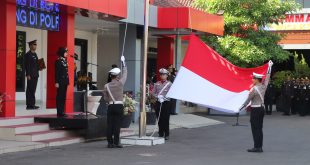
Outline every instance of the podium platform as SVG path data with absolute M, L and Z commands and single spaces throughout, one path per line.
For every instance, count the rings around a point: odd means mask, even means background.
M 42 116 L 35 117 L 34 120 L 37 123 L 48 123 L 51 129 L 58 129 L 71 130 L 76 131 L 79 135 L 84 137 L 86 139 L 94 139 L 99 138 L 106 137 L 106 126 L 107 120 L 105 116 L 99 116 L 80 114 L 72 114 L 65 117 L 57 117 L 56 115 Z

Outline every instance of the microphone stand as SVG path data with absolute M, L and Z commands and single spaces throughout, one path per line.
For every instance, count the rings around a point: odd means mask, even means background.
M 88 88 L 89 84 L 88 79 L 87 80 L 86 90 L 84 90 L 84 112 L 78 115 L 84 115 L 85 113 L 86 117 L 87 118 L 88 118 L 88 114 L 94 115 L 94 116 L 98 117 L 97 115 L 92 113 L 88 111 L 87 112 L 88 106 Z M 102 66 L 95 64 L 87 62 L 86 73 L 87 78 L 88 78 L 88 65 L 94 65 L 92 66 L 102 67 Z

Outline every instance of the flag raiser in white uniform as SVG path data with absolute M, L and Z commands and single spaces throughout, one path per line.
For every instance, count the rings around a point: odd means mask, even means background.
M 193 35 L 191 35 L 187 52 L 176 78 L 167 95 L 167 97 L 174 98 L 180 100 L 192 102 L 198 104 L 220 111 L 228 113 L 237 113 L 249 95 L 249 91 L 252 87 L 252 76 L 254 72 L 259 74 L 266 75 L 268 68 L 268 63 L 262 66 L 255 68 L 241 68 L 233 65 L 208 46 L 197 37 Z

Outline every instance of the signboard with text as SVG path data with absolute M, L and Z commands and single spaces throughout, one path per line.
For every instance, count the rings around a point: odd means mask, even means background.
M 35 28 L 48 30 L 53 31 L 59 31 L 60 18 L 59 11 L 60 13 L 59 4 L 49 3 L 44 0 L 16 0 L 17 7 L 16 12 L 16 17 L 17 25 Z
M 296 30 L 310 30 L 310 14 L 288 14 L 290 15 L 286 15 L 286 19 L 282 22 L 284 23 L 274 24 L 269 24 L 266 28 L 265 26 L 265 30 L 275 31 L 279 31 Z

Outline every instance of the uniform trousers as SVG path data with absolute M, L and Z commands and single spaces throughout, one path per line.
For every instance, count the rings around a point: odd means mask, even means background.
M 293 98 L 292 103 L 291 110 L 292 114 L 295 114 L 299 112 L 300 108 L 300 99 L 298 98 Z
M 30 80 L 27 80 L 26 98 L 26 104 L 28 107 L 35 106 L 35 102 L 36 100 L 35 95 L 37 86 L 38 78 L 32 78 L 32 76 Z
M 254 148 L 262 148 L 263 144 L 263 126 L 264 112 L 264 108 L 262 107 L 257 107 L 253 108 L 252 107 L 251 116 L 250 114 L 250 119 L 252 134 L 254 142 Z
M 107 117 L 107 139 L 109 144 L 112 144 L 119 145 L 120 134 L 121 124 L 123 116 L 124 110 L 124 106 L 121 104 L 111 104 L 108 106 Z
M 304 99 L 305 100 L 300 100 L 299 111 L 300 116 L 306 116 L 308 113 L 309 108 L 308 105 L 307 101 L 308 103 L 308 101 Z
M 68 85 L 65 83 L 59 83 L 59 86 L 57 90 L 56 101 L 57 115 L 60 116 L 64 115 L 65 105 L 66 101 L 67 89 Z
M 161 104 L 161 103 L 157 101 L 156 104 L 155 111 L 157 119 L 159 117 L 158 128 L 159 126 L 159 131 L 158 133 L 160 137 L 168 137 L 169 135 L 169 125 L 170 117 L 171 107 L 171 103 L 170 101 L 166 101 Z M 160 108 L 161 106 L 161 110 L 160 112 Z M 158 116 L 160 115 L 160 117 Z
M 283 110 L 284 114 L 289 115 L 291 113 L 292 103 L 292 98 L 289 96 L 283 96 L 283 103 L 282 101 Z
M 173 115 L 176 115 L 177 114 L 176 110 L 176 106 L 177 100 L 175 99 L 171 99 L 170 103 L 171 101 L 171 110 L 170 111 L 172 112 L 169 112 Z
M 271 103 L 265 103 L 266 113 L 267 114 L 272 114 L 272 108 L 273 104 Z
M 306 103 L 307 111 L 307 115 L 310 115 L 310 100 L 307 100 Z

